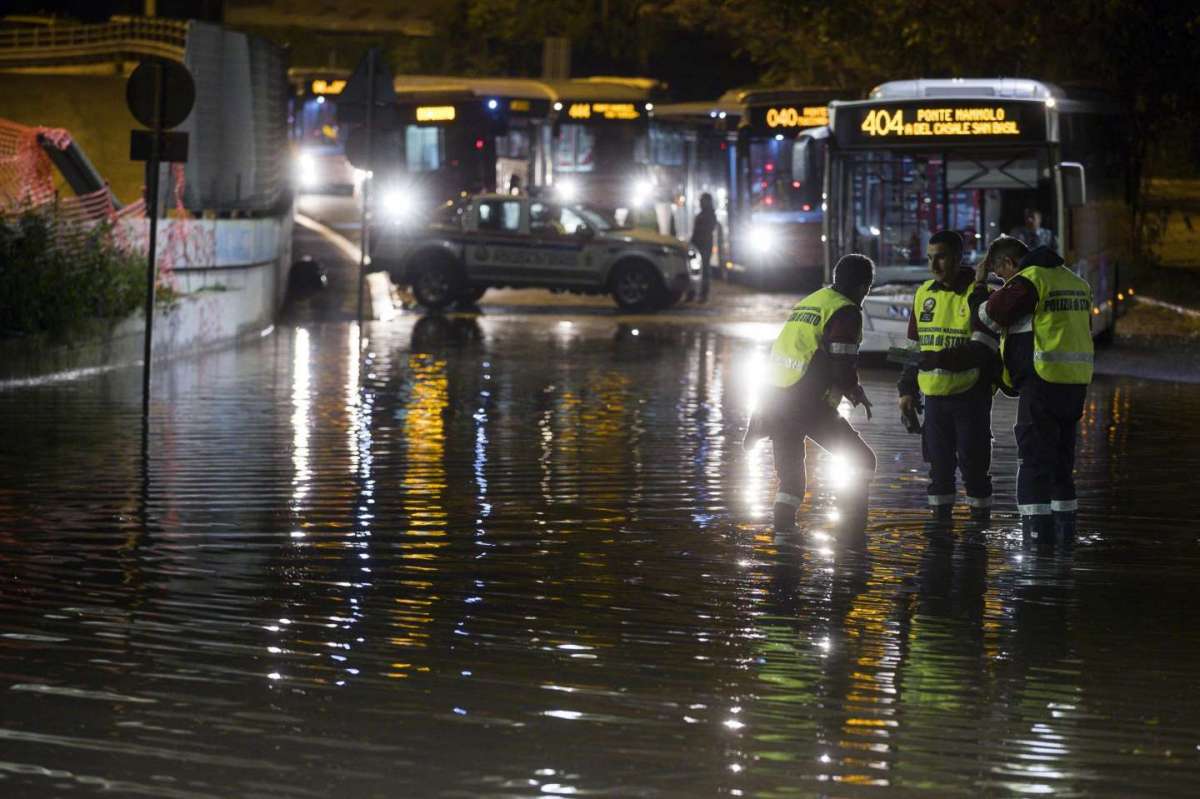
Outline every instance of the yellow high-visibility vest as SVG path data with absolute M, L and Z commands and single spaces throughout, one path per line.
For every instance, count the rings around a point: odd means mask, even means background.
M 772 384 L 779 388 L 793 385 L 803 377 L 816 353 L 823 348 L 823 338 L 826 325 L 834 313 L 844 307 L 855 305 L 852 301 L 831 287 L 825 287 L 807 296 L 794 306 L 788 319 L 773 345 L 770 358 Z M 845 347 L 857 351 L 857 345 L 835 345 L 834 348 Z M 841 400 L 829 398 L 833 404 Z M 839 351 L 830 354 L 844 354 Z
M 962 292 L 933 289 L 938 281 L 930 280 L 920 286 L 914 299 L 914 309 L 919 345 L 922 352 L 937 352 L 969 341 L 972 333 L 972 320 L 970 312 L 969 297 L 972 285 Z M 918 371 L 918 386 L 926 396 L 947 396 L 965 392 L 976 383 L 980 370 L 953 371 L 935 369 Z
M 1055 267 L 1027 267 L 1017 274 L 1035 286 L 1038 294 L 1038 302 L 1032 321 L 1034 340 L 1033 360 L 1036 373 L 1046 382 L 1062 384 L 1089 384 L 1093 375 L 1094 349 L 1091 333 L 1092 290 L 1088 282 L 1062 265 Z

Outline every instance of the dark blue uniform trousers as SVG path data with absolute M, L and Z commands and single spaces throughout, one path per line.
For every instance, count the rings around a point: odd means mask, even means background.
M 1014 432 L 1018 448 L 1017 501 L 1021 516 L 1049 516 L 1053 513 L 1074 513 L 1077 507 L 1076 493 L 1073 475 L 1078 423 L 1082 417 L 1087 385 L 1049 383 L 1034 374 L 1023 380 L 1019 388 L 1018 412 Z
M 986 386 L 978 386 L 962 394 L 947 396 L 926 396 L 923 441 L 924 458 L 930 464 L 929 505 L 934 508 L 953 505 L 955 501 L 955 469 L 961 470 L 969 507 L 986 508 L 991 507 L 992 487 L 990 472 L 992 440 L 991 429 L 991 411 L 992 397 Z

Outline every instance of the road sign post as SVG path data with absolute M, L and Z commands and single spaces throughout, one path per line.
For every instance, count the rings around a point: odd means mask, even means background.
M 370 202 L 374 172 L 377 167 L 374 141 L 377 134 L 396 125 L 396 99 L 392 75 L 379 48 L 370 48 L 357 66 L 338 99 L 338 120 L 340 125 L 351 126 L 361 124 L 365 145 L 361 153 L 349 146 L 349 138 L 356 138 L 354 130 L 348 138 L 347 154 L 353 165 L 366 173 L 363 183 L 362 196 L 359 269 L 357 303 L 357 318 L 361 335 L 366 268 L 370 260 L 370 231 L 371 213 Z
M 191 111 L 195 97 L 195 86 L 190 74 L 184 65 L 162 59 L 148 59 L 140 64 L 130 76 L 126 89 L 127 104 L 133 116 L 150 130 L 134 130 L 131 134 L 131 160 L 146 161 L 148 165 L 147 195 L 146 200 L 149 225 L 147 284 L 145 303 L 143 391 L 143 416 L 148 415 L 149 406 L 153 321 L 157 272 L 156 254 L 160 163 L 187 161 L 187 133 L 167 131 L 183 122 Z

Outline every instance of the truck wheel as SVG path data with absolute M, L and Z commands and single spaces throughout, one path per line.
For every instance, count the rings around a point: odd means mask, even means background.
M 656 310 L 661 307 L 665 293 L 660 277 L 652 267 L 642 262 L 630 262 L 617 265 L 612 280 L 612 296 L 623 311 L 641 311 Z
M 447 259 L 433 259 L 416 268 L 412 276 L 411 285 L 413 296 L 419 304 L 430 310 L 441 310 L 454 301 L 459 293 L 459 270 L 457 265 Z

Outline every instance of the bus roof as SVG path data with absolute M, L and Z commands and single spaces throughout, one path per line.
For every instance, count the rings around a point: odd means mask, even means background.
M 743 88 L 726 91 L 717 100 L 662 104 L 655 106 L 655 116 L 685 119 L 720 118 L 741 118 L 751 108 L 776 105 L 824 105 L 840 96 L 857 93 L 838 90 L 826 87 L 776 87 L 772 88 Z
M 983 98 L 1036 99 L 1059 98 L 1067 96 L 1062 89 L 1052 84 L 1030 79 L 1010 78 L 950 78 L 946 79 L 918 79 L 886 82 L 875 87 L 869 92 L 868 100 L 886 100 L 936 98 Z
M 462 93 L 479 97 L 497 96 L 555 102 L 566 99 L 603 101 L 608 100 L 638 101 L 648 99 L 663 87 L 660 82 L 645 78 L 595 77 L 555 80 L 546 80 L 522 78 L 508 78 L 408 75 L 395 75 L 394 86 L 398 93 L 411 95 L 424 93 L 433 94 Z

